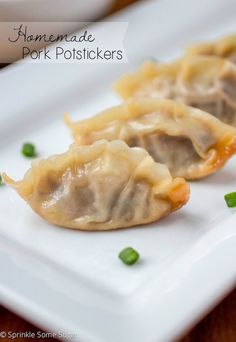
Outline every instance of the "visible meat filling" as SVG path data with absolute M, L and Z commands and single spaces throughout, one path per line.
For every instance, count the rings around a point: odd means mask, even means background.
M 225 123 L 231 125 L 236 126 L 236 110 L 229 105 L 225 100 L 219 99 L 216 101 L 204 102 L 198 101 L 200 102 L 188 102 L 188 105 L 200 109 L 209 113 L 213 115 L 220 120 Z
M 231 73 L 230 71 L 225 71 L 227 72 L 224 72 L 219 80 L 218 86 L 223 95 L 230 104 L 234 107 L 234 108 L 236 112 L 236 75 Z
M 94 177 L 90 175 L 91 169 L 88 168 L 79 169 L 74 173 L 75 170 L 68 170 L 59 180 L 55 186 L 54 180 L 48 177 L 41 181 L 48 190 L 47 193 L 39 191 L 34 193 L 34 202 L 42 201 L 42 207 L 52 216 L 56 213 L 61 213 L 61 220 L 87 220 L 87 222 L 95 222 L 97 223 L 108 222 L 113 219 L 121 219 L 127 222 L 134 220 L 138 220 L 147 218 L 149 214 L 150 201 L 152 194 L 150 185 L 146 180 L 137 181 L 130 179 L 123 175 L 120 175 L 119 179 L 115 178 L 111 188 L 107 191 L 105 188 L 106 177 L 102 177 L 98 182 L 98 176 L 95 182 Z
M 137 136 L 131 139 L 127 142 L 129 146 L 139 146 L 147 149 L 150 154 L 156 162 L 164 163 L 168 167 L 172 174 L 176 176 L 184 173 L 183 169 L 184 170 L 191 166 L 197 165 L 201 161 L 201 157 L 197 153 L 190 139 L 186 137 L 182 137 L 180 136 L 176 137 L 161 133 L 156 133 L 143 136 Z

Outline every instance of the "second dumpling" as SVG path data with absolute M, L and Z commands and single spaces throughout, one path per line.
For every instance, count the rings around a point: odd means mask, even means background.
M 173 176 L 181 176 L 187 179 L 194 179 L 203 177 L 212 173 L 224 165 L 230 156 L 236 152 L 236 129 L 227 125 L 210 115 L 202 111 L 171 100 L 143 99 L 133 99 L 121 105 L 109 109 L 87 120 L 75 123 L 71 122 L 67 116 L 65 119 L 67 125 L 71 128 L 75 141 L 81 145 L 89 144 L 97 140 L 104 139 L 110 140 L 121 139 L 126 142 L 129 146 L 139 146 L 145 148 L 156 161 L 163 163 L 168 166 Z

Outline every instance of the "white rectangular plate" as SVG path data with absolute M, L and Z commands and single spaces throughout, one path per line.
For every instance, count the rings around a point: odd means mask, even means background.
M 191 184 L 191 199 L 183 209 L 156 223 L 142 227 L 110 232 L 100 232 L 89 233 L 58 228 L 50 225 L 34 214 L 30 208 L 8 187 L 1 187 L 0 192 L 0 297 L 2 303 L 43 328 L 55 331 L 74 333 L 74 339 L 83 342 L 167 342 L 177 337 L 198 320 L 232 288 L 236 279 L 236 216 L 225 206 L 223 195 L 236 189 L 236 160 L 234 157 L 223 170 L 208 178 Z M 21 144 L 26 141 L 34 141 L 42 157 L 64 151 L 71 142 L 70 134 L 62 121 L 63 113 L 67 110 L 75 120 L 92 115 L 108 106 L 118 103 L 119 99 L 110 91 L 112 82 L 123 72 L 134 69 L 145 57 L 154 56 L 161 60 L 166 60 L 180 55 L 184 46 L 194 41 L 214 38 L 236 31 L 235 15 L 236 5 L 234 0 L 162 0 L 143 2 L 115 16 L 110 20 L 129 22 L 125 43 L 129 59 L 129 64 L 18 64 L 0 71 L 0 171 L 6 171 L 14 178 L 21 178 L 30 163 L 20 155 Z M 133 267 L 127 267 L 121 263 L 117 256 L 120 250 L 129 244 L 141 253 L 141 262 Z

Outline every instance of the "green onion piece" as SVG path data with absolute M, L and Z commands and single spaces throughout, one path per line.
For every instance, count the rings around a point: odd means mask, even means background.
M 2 186 L 4 184 L 3 181 L 1 174 L 0 175 L 0 186 Z
M 224 196 L 225 200 L 227 204 L 227 206 L 231 208 L 236 207 L 236 192 L 231 192 L 233 193 L 229 193 Z
M 135 264 L 138 260 L 139 259 L 139 255 L 137 251 L 135 251 L 132 247 L 128 247 L 124 249 L 119 253 L 119 258 L 127 265 L 131 265 Z
M 22 147 L 22 151 L 21 149 L 22 154 L 26 157 L 28 157 L 32 158 L 37 156 L 36 150 L 34 145 L 31 143 L 24 143 Z

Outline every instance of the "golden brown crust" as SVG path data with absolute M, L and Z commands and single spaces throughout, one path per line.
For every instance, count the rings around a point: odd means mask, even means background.
M 183 179 L 178 177 L 179 178 L 174 179 L 171 190 L 169 194 L 169 197 L 172 203 L 172 206 L 173 210 L 176 210 L 180 208 L 189 201 L 190 189 L 189 187 L 186 187 L 186 183 Z M 185 201 L 183 204 L 183 199 L 185 199 Z
M 214 159 L 209 163 L 206 166 L 204 173 L 205 176 L 209 175 L 213 173 L 224 166 L 228 159 L 236 153 L 236 137 L 231 137 L 227 139 L 227 136 L 226 138 L 219 142 L 218 146 L 215 147 L 217 151 L 217 153 Z

